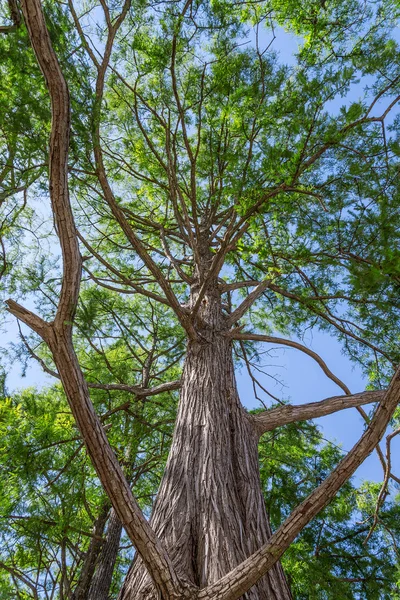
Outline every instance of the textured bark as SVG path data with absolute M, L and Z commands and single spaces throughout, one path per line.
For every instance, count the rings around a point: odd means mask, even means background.
M 85 557 L 78 583 L 72 595 L 72 600 L 87 600 L 89 592 L 89 590 L 95 570 L 96 562 L 101 551 L 103 543 L 102 537 L 110 508 L 110 504 L 107 500 L 101 508 L 100 513 L 94 524 L 93 531 L 93 536 L 91 539 L 88 550 Z
M 215 582 L 266 543 L 271 534 L 260 483 L 257 446 L 258 436 L 239 399 L 235 381 L 231 342 L 224 332 L 224 324 L 218 291 L 215 286 L 203 299 L 198 326 L 200 340 L 189 343 L 183 375 L 180 401 L 172 445 L 150 524 L 166 547 L 178 574 L 187 578 L 202 589 Z M 281 567 L 279 563 L 242 598 L 248 600 L 289 600 L 291 596 Z M 120 594 L 120 600 L 155 600 L 157 595 L 139 556 L 132 566 Z M 197 300 L 194 292 L 192 303 Z
M 198 600 L 238 600 L 247 589 L 256 582 L 275 565 L 285 551 L 300 532 L 334 497 L 340 489 L 373 450 L 381 439 L 400 400 L 400 366 L 392 378 L 391 383 L 382 400 L 377 407 L 374 415 L 367 429 L 361 438 L 326 479 L 297 507 L 273 535 L 266 544 L 227 575 L 214 584 L 199 592 Z
M 102 547 L 90 588 L 87 600 L 108 600 L 111 586 L 113 573 L 118 553 L 122 529 L 122 525 L 114 509 L 112 509 L 110 515 L 107 529 L 106 540 Z
M 378 390 L 376 391 L 366 391 L 347 396 L 336 396 L 320 401 L 297 406 L 287 405 L 264 411 L 251 417 L 255 426 L 261 435 L 278 427 L 291 423 L 313 419 L 328 415 L 338 411 L 371 403 L 380 402 L 384 397 L 386 392 Z
M 289 188 L 284 183 L 267 193 L 237 220 L 235 214 L 215 255 L 209 251 L 210 238 L 192 237 L 197 272 L 192 290 L 190 311 L 181 306 L 163 272 L 132 228 L 109 186 L 101 154 L 99 124 L 104 80 L 116 32 L 129 10 L 130 0 L 126 0 L 120 16 L 108 23 L 109 33 L 102 62 L 98 66 L 93 138 L 97 174 L 106 200 L 132 247 L 158 282 L 164 293 L 163 301 L 172 307 L 190 338 L 182 382 L 181 400 L 172 447 L 154 511 L 151 528 L 142 514 L 92 404 L 72 342 L 72 326 L 79 294 L 82 264 L 68 191 L 68 143 L 70 127 L 70 110 L 68 89 L 48 35 L 40 0 L 22 0 L 22 7 L 30 38 L 49 90 L 52 110 L 52 122 L 49 157 L 50 193 L 56 228 L 63 255 L 63 276 L 61 293 L 54 322 L 48 323 L 13 301 L 8 302 L 9 310 L 40 335 L 49 345 L 74 417 L 99 478 L 139 555 L 121 592 L 122 599 L 165 600 L 200 599 L 215 600 L 289 600 L 291 596 L 278 560 L 295 537 L 332 498 L 380 440 L 400 397 L 400 372 L 395 376 L 368 429 L 359 442 L 324 482 L 292 514 L 272 537 L 265 509 L 259 478 L 256 428 L 241 407 L 236 388 L 228 327 L 246 311 L 266 286 L 294 299 L 298 298 L 266 281 L 261 283 L 228 320 L 222 317 L 221 301 L 216 280 L 226 255 L 250 224 L 249 219 L 266 200 Z M 341 134 L 362 122 L 382 121 L 383 117 L 366 117 L 342 128 Z M 304 163 L 307 168 L 327 149 L 326 145 Z M 329 374 L 327 367 L 318 356 L 302 347 Z M 279 340 L 283 344 L 301 349 L 299 343 Z
M 100 420 L 95 411 L 70 338 L 62 337 L 54 332 L 47 340 L 57 368 L 72 412 L 94 467 L 101 482 L 128 535 L 145 562 L 148 570 L 157 586 L 161 598 L 179 600 L 188 596 L 190 591 L 178 580 L 171 561 L 162 544 L 144 517 L 132 493 L 130 486 L 110 445 Z

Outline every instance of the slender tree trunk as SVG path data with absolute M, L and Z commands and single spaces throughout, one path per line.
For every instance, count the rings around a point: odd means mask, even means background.
M 151 520 L 152 526 L 165 545 L 177 572 L 202 588 L 214 582 L 231 570 L 265 543 L 271 534 L 260 483 L 257 442 L 258 438 L 239 400 L 234 373 L 231 343 L 224 334 L 224 322 L 219 294 L 216 287 L 204 298 L 199 316 L 199 341 L 189 343 L 183 375 L 180 401 L 172 445 Z M 242 598 L 246 600 L 289 600 L 291 596 L 281 565 L 277 565 Z M 154 600 L 158 598 L 140 558 L 135 558 L 119 596 L 120 600 Z
M 99 515 L 96 520 L 93 529 L 93 536 L 91 539 L 88 550 L 86 554 L 80 576 L 76 587 L 72 595 L 72 600 L 87 600 L 90 587 L 95 570 L 95 566 L 102 547 L 103 542 L 102 537 L 110 508 L 110 504 L 108 498 L 102 505 Z
M 118 553 L 122 529 L 121 523 L 113 508 L 110 514 L 107 530 L 106 540 L 101 550 L 95 573 L 93 577 L 88 596 L 88 600 L 108 600 L 111 586 L 113 573 Z

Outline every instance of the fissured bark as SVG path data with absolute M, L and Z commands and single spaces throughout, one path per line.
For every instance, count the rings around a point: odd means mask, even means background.
M 218 290 L 215 285 L 202 301 L 197 327 L 198 339 L 189 343 L 184 369 L 179 407 L 171 449 L 151 519 L 151 525 L 164 544 L 179 575 L 202 588 L 216 581 L 248 557 L 267 541 L 271 534 L 260 483 L 257 445 L 258 437 L 239 400 L 234 372 L 231 343 L 224 333 L 224 322 Z M 290 600 L 291 596 L 281 565 L 277 564 L 242 598 L 246 600 Z M 158 600 L 157 594 L 140 558 L 136 557 L 119 595 L 119 600 Z M 197 299 L 194 292 L 191 304 Z

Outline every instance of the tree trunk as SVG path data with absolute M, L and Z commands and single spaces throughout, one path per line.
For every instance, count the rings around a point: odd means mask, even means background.
M 224 334 L 224 322 L 219 295 L 216 286 L 202 301 L 198 331 L 200 340 L 189 342 L 183 375 L 180 401 L 171 449 L 152 515 L 151 524 L 165 545 L 178 574 L 202 588 L 218 580 L 264 544 L 271 534 L 259 478 L 257 436 L 239 400 L 234 373 L 231 342 Z M 244 596 L 242 600 L 290 600 L 291 596 L 281 565 L 277 564 Z M 159 599 L 141 561 L 138 556 L 131 567 L 120 593 L 119 600 L 154 600 Z
M 111 586 L 113 573 L 118 553 L 122 529 L 121 523 L 113 508 L 110 514 L 107 530 L 106 540 L 103 545 L 89 591 L 88 600 L 108 600 Z
M 95 565 L 102 548 L 103 542 L 102 537 L 110 509 L 110 504 L 107 498 L 102 506 L 98 517 L 95 522 L 93 529 L 93 536 L 91 539 L 84 561 L 80 576 L 76 587 L 72 595 L 72 600 L 87 600 L 90 587 L 95 570 Z

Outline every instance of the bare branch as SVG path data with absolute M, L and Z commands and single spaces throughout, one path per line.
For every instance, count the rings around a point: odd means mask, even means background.
M 116 390 L 124 391 L 135 394 L 135 396 L 142 398 L 153 396 L 167 391 L 171 391 L 175 390 L 180 389 L 181 385 L 181 381 L 179 379 L 174 381 L 168 382 L 157 385 L 150 388 L 143 388 L 139 386 L 133 386 L 122 384 L 104 384 L 88 383 L 88 387 L 92 389 L 99 389 L 111 391 Z
M 38 8 L 36 0 L 27 0 L 22 3 L 23 13 L 31 42 L 38 62 L 46 81 L 50 96 L 51 104 L 52 121 L 49 154 L 49 167 L 50 195 L 56 230 L 60 241 L 63 261 L 63 274 L 61 292 L 54 326 L 71 327 L 78 300 L 81 276 L 81 259 L 73 216 L 69 199 L 68 180 L 68 154 L 70 131 L 70 103 L 68 87 L 51 44 L 41 7 Z
M 327 376 L 329 378 L 345 391 L 348 398 L 353 397 L 348 387 L 337 377 L 330 371 L 326 364 L 319 355 L 301 344 L 287 340 L 270 336 L 262 336 L 263 340 L 256 334 L 251 334 L 237 332 L 233 332 L 233 338 L 243 341 L 245 339 L 250 339 L 250 335 L 252 340 L 266 341 L 283 344 L 298 349 L 312 357 L 319 365 Z M 387 465 L 383 456 L 383 454 L 379 446 L 377 446 L 376 451 L 380 460 L 385 476 L 387 471 Z M 369 419 L 364 410 L 360 406 L 365 402 L 348 406 L 349 409 L 352 406 L 356 407 L 366 423 L 369 423 Z M 398 482 L 400 481 L 396 476 L 389 471 L 389 477 Z M 305 420 L 311 418 L 316 418 L 323 415 L 312 415 L 299 420 Z M 303 408 L 304 407 L 292 407 L 298 409 Z M 302 405 L 308 407 L 312 405 Z M 265 419 L 267 419 L 267 414 L 265 414 Z M 344 406 L 341 408 L 347 408 Z M 339 408 L 335 410 L 341 410 Z M 245 338 L 241 336 L 246 336 Z M 269 429 L 264 430 L 268 431 Z
M 297 349 L 313 358 L 319 365 L 327 377 L 336 383 L 346 394 L 351 395 L 349 388 L 337 377 L 333 374 L 320 356 L 315 352 L 300 343 L 277 337 L 259 334 L 247 333 L 241 333 L 237 331 L 233 331 L 229 334 L 232 339 L 247 341 L 257 341 L 283 345 Z
M 347 329 L 340 324 L 333 318 L 323 312 L 308 304 L 307 303 L 307 299 L 304 299 L 292 292 L 286 290 L 272 283 L 269 285 L 270 289 L 284 297 L 294 300 L 305 306 L 312 312 L 329 323 L 339 331 L 347 336 L 368 347 L 382 355 L 395 367 L 392 359 L 387 353 L 370 342 L 364 339 L 358 335 Z
M 4 562 L 0 561 L 0 568 L 11 574 L 19 580 L 31 590 L 34 600 L 38 600 L 39 596 L 38 597 L 37 589 L 31 579 L 27 579 L 29 578 L 19 570 L 15 568 L 11 567 Z
M 264 411 L 255 415 L 249 415 L 249 417 L 254 424 L 260 435 L 273 430 L 278 427 L 292 423 L 322 417 L 342 410 L 376 402 L 381 402 L 387 390 L 380 390 L 378 391 L 366 391 L 350 395 L 331 397 L 318 402 L 309 403 L 297 406 L 291 405 L 287 405 Z

